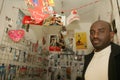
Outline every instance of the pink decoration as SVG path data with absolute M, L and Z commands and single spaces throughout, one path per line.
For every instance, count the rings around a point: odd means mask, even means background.
M 24 30 L 10 30 L 9 32 L 8 30 L 8 35 L 13 41 L 17 42 L 21 40 L 24 36 L 25 33 Z

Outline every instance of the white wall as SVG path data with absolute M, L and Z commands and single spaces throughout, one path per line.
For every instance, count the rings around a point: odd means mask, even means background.
M 2 39 L 2 36 L 3 36 L 3 31 L 4 31 L 4 23 L 3 23 L 6 20 L 4 19 L 5 13 L 4 12 L 5 11 L 5 7 L 4 8 L 5 4 L 3 4 L 3 6 L 2 6 L 2 2 L 3 0 L 0 0 L 0 9 L 1 9 L 1 13 L 0 13 L 0 44 Z M 4 3 L 5 3 L 5 2 Z
M 95 13 L 96 19 L 97 21 L 99 17 L 101 19 L 99 20 L 104 20 L 110 22 L 111 22 L 111 16 L 112 12 L 110 0 L 100 0 L 102 1 L 98 2 L 98 6 L 96 6 L 96 12 L 95 10 L 96 15 Z

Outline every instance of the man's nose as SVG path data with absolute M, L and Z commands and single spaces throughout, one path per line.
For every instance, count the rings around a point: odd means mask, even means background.
M 99 32 L 95 32 L 94 37 L 95 38 L 97 38 L 99 34 L 97 33 Z

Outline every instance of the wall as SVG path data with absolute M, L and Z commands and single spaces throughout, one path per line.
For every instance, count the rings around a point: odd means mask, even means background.
M 120 10 L 118 10 L 117 0 L 112 0 L 113 10 L 113 19 L 115 19 L 116 29 L 117 27 L 117 33 L 115 37 L 116 42 L 115 40 L 115 42 L 120 45 L 120 16 L 119 12 Z M 120 2 L 119 0 L 118 0 L 119 4 Z M 120 8 L 120 3 L 119 6 Z
M 0 29 L 0 42 L 1 42 L 4 29 L 4 23 L 2 22 L 6 21 L 4 19 L 4 6 L 6 5 L 2 5 L 2 1 L 4 0 L 1 0 L 0 3 L 0 11 L 1 9 L 0 18 L 0 26 L 1 24 Z M 5 3 L 5 2 L 4 1 L 4 3 Z
M 102 1 L 98 2 L 98 6 L 96 6 L 96 10 L 95 13 L 96 11 L 95 17 L 96 15 L 96 20 L 101 19 L 99 20 L 104 20 L 110 22 L 111 22 L 112 8 L 111 10 L 112 6 L 111 8 L 111 4 L 110 0 L 100 0 Z

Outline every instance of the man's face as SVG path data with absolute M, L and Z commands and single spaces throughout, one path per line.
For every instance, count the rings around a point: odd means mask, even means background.
M 93 45 L 95 49 L 99 51 L 103 49 L 109 45 L 111 40 L 111 34 L 110 29 L 108 25 L 109 24 L 107 24 L 103 22 L 96 22 L 98 23 L 94 23 L 91 27 L 90 32 L 90 38 L 91 42 Z

